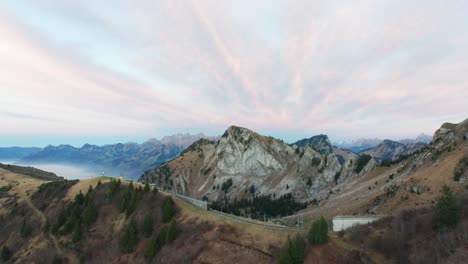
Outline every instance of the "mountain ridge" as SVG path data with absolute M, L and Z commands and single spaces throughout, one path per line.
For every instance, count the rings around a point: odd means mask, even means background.
M 76 147 L 65 144 L 54 146 L 49 145 L 40 151 L 24 157 L 14 163 L 31 165 L 40 164 L 55 164 L 76 165 L 99 173 L 102 171 L 110 175 L 123 175 L 132 179 L 136 179 L 141 173 L 177 156 L 187 147 L 188 143 L 207 136 L 200 133 L 195 135 L 185 134 L 180 134 L 173 136 L 164 137 L 162 141 L 152 138 L 140 144 L 133 142 L 100 145 L 85 144 L 81 147 Z
M 363 166 L 362 171 L 355 171 L 359 155 L 341 150 L 340 158 L 335 153 L 326 135 L 319 135 L 297 144 L 301 146 L 287 144 L 283 141 L 269 136 L 264 136 L 246 128 L 235 126 L 229 126 L 218 141 L 200 140 L 191 146 L 179 156 L 143 174 L 139 180 L 145 182 L 152 182 L 165 189 L 174 189 L 178 192 L 190 196 L 212 200 L 217 200 L 224 196 L 230 199 L 246 197 L 250 195 L 248 190 L 256 190 L 254 195 L 274 195 L 278 197 L 292 192 L 300 200 L 310 200 L 317 196 L 323 191 L 341 181 L 364 173 L 378 164 L 373 158 Z M 316 143 L 323 143 L 330 151 L 318 151 Z M 218 188 L 227 182 L 231 182 L 234 187 L 223 190 Z

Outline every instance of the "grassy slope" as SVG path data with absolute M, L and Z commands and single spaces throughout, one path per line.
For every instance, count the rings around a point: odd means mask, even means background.
M 91 184 L 95 190 L 98 179 L 87 179 L 79 182 L 68 189 L 63 193 L 57 193 L 53 196 L 32 196 L 43 181 L 2 170 L 0 174 L 0 187 L 9 184 L 13 185 L 13 189 L 1 195 L 0 217 L 8 224 L 0 228 L 0 232 L 7 235 L 0 237 L 0 246 L 7 244 L 14 253 L 14 261 L 18 262 L 42 260 L 49 263 L 56 255 L 62 254 L 68 262 L 76 263 L 79 255 L 84 256 L 87 261 L 98 262 L 103 260 L 107 262 L 124 263 L 128 261 L 143 261 L 143 251 L 148 240 L 141 235 L 135 252 L 131 254 L 122 254 L 118 249 L 118 242 L 123 230 L 129 221 L 119 210 L 121 192 L 109 203 L 96 201 L 99 212 L 98 220 L 91 228 L 85 244 L 71 243 L 70 236 L 61 236 L 53 237 L 49 234 L 44 234 L 41 230 L 47 218 L 52 224 L 57 217 L 59 209 L 67 205 L 80 190 L 85 193 Z M 178 213 L 176 217 L 182 232 L 179 238 L 172 244 L 164 247 L 152 262 L 159 263 L 181 263 L 187 260 L 197 263 L 218 263 L 223 261 L 249 263 L 270 263 L 274 261 L 287 237 L 288 232 L 282 231 L 276 231 L 230 220 L 206 212 L 180 200 L 176 200 Z M 149 212 L 153 212 L 156 218 L 155 229 L 161 228 L 162 224 L 160 220 L 162 200 L 162 194 L 152 205 L 146 198 L 140 202 L 136 211 L 131 215 L 137 220 L 139 229 L 145 215 Z M 32 225 L 32 234 L 27 238 L 22 238 L 18 235 L 23 217 Z M 107 189 L 106 179 L 100 179 L 104 184 L 96 190 L 96 196 L 100 198 Z

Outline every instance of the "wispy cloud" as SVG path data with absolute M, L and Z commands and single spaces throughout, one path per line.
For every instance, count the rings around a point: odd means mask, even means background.
M 143 1 L 43 1 L 36 3 L 20 0 L 0 4 L 0 93 L 0 115 L 7 128 L 0 131 L 3 135 L 20 134 L 54 134 L 57 130 L 66 135 L 150 135 L 161 136 L 169 131 L 189 130 L 219 133 L 231 123 L 285 136 L 327 133 L 335 137 L 376 136 L 381 137 L 405 137 L 422 132 L 431 133 L 442 120 L 457 121 L 467 117 L 468 29 L 468 4 L 461 1 L 446 2 L 432 1 L 252 1 L 181 1 L 175 0 Z

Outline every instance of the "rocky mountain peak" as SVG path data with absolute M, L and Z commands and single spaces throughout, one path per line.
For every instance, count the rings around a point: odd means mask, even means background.
M 465 119 L 465 120 L 457 124 L 451 123 L 444 123 L 434 134 L 433 138 L 433 142 L 437 144 L 443 144 L 453 142 L 462 142 L 468 140 L 468 119 Z
M 321 134 L 309 138 L 303 139 L 292 144 L 301 147 L 310 146 L 318 151 L 322 154 L 328 154 L 333 153 L 333 147 L 327 135 Z
M 401 145 L 403 145 L 403 144 L 392 140 L 386 139 L 380 144 L 388 147 L 397 147 Z
M 253 131 L 246 128 L 232 125 L 226 130 L 222 136 L 222 138 L 225 138 L 230 137 L 235 139 L 242 138 L 240 137 L 244 138 L 252 136 L 256 136 L 255 137 L 259 136 L 258 134 Z

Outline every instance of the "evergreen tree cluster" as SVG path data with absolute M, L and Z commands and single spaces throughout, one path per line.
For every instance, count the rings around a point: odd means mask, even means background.
M 244 198 L 240 200 L 235 200 L 232 202 L 227 202 L 227 200 L 221 201 L 215 201 L 210 204 L 210 208 L 220 211 L 241 216 L 248 216 L 254 219 L 258 219 L 263 220 L 265 217 L 270 218 L 281 217 L 293 214 L 294 213 L 307 207 L 307 203 L 296 202 L 291 193 L 290 193 L 275 199 L 271 196 L 259 196 L 249 199 Z
M 33 194 L 33 196 L 39 195 L 39 194 L 44 197 L 58 197 L 66 193 L 68 189 L 80 181 L 78 180 L 60 180 L 58 181 L 53 181 L 41 184 L 38 188 L 38 189 L 37 193 Z
M 328 225 L 326 221 L 322 216 L 321 218 L 313 222 L 310 229 L 309 230 L 308 237 L 309 243 L 313 244 L 314 245 L 318 245 L 323 244 L 328 242 Z
M 457 206 L 455 198 L 452 191 L 448 186 L 444 185 L 441 191 L 441 196 L 437 200 L 434 210 L 433 220 L 434 228 L 441 229 L 453 227 L 458 223 L 459 217 L 459 210 Z
M 300 235 L 296 235 L 293 240 L 288 235 L 288 240 L 286 246 L 283 251 L 279 258 L 278 263 L 281 264 L 300 264 L 304 263 L 304 259 L 306 254 L 305 249 L 306 249 L 306 245 L 304 239 Z
M 137 230 L 137 225 L 135 219 L 132 219 L 126 229 L 124 233 L 119 242 L 119 246 L 120 250 L 124 253 L 130 253 L 134 251 L 137 243 L 138 243 Z
M 372 157 L 370 155 L 366 154 L 361 154 L 363 155 L 360 155 L 357 161 L 355 171 L 356 173 L 360 173 L 362 170 L 367 164 L 370 161 Z
M 229 179 L 224 182 L 223 183 L 221 187 L 221 191 L 222 189 L 225 193 L 226 192 L 230 189 L 233 184 L 233 183 L 232 179 Z
M 380 164 L 380 166 L 390 167 L 391 166 L 395 164 L 397 164 L 411 156 L 412 155 L 402 154 L 400 155 L 399 155 L 397 159 L 394 160 L 390 159 L 382 160 Z
M 153 259 L 155 255 L 159 252 L 164 245 L 169 244 L 176 240 L 177 236 L 179 235 L 179 231 L 175 220 L 172 220 L 170 225 L 169 228 L 165 227 L 161 228 L 157 236 L 153 237 L 146 246 L 144 254 L 145 258 L 149 260 Z
M 97 209 L 94 202 L 94 191 L 91 185 L 85 195 L 80 191 L 75 197 L 73 202 L 67 207 L 60 210 L 57 220 L 51 227 L 51 233 L 56 234 L 67 235 L 72 233 L 72 241 L 77 242 L 83 239 L 84 234 L 97 219 Z M 43 230 L 48 233 L 50 224 L 47 220 Z
M 144 191 L 141 186 L 138 188 L 134 188 L 133 183 L 131 182 L 128 187 L 125 191 L 122 197 L 121 204 L 121 211 L 125 213 L 127 217 L 129 216 L 133 213 L 137 206 L 139 201 L 143 198 Z
M 111 200 L 114 196 L 117 191 L 120 187 L 121 186 L 121 182 L 120 179 L 114 180 L 116 179 L 111 179 L 110 183 L 109 184 L 109 188 L 106 194 L 106 198 L 109 200 Z

